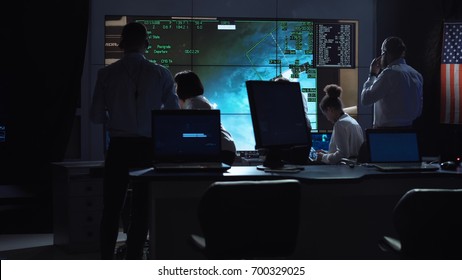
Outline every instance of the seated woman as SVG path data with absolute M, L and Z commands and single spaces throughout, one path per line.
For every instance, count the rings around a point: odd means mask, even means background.
M 179 98 L 180 107 L 183 109 L 202 109 L 209 110 L 214 109 L 213 106 L 203 94 L 204 90 L 203 84 L 197 74 L 189 70 L 185 70 L 177 73 L 174 78 L 176 85 L 176 91 Z M 222 161 L 227 164 L 232 165 L 234 162 L 236 155 L 236 147 L 233 139 L 230 133 L 221 124 Z
M 324 87 L 324 91 L 326 94 L 319 105 L 322 112 L 328 120 L 334 124 L 331 139 L 329 145 L 329 151 L 317 151 L 317 161 L 318 161 L 328 164 L 336 164 L 340 162 L 342 158 L 346 158 L 357 157 L 361 146 L 364 140 L 363 130 L 356 120 L 343 111 L 343 104 L 340 98 L 343 90 L 339 85 L 331 84 Z

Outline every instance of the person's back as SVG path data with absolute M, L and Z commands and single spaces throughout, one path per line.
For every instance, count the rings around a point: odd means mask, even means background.
M 337 163 L 340 159 L 345 158 L 354 158 L 358 156 L 359 152 L 361 146 L 364 141 L 364 136 L 363 131 L 361 127 L 357 121 L 346 113 L 345 113 L 335 122 L 328 153 L 333 155 L 325 158 L 325 163 Z
M 401 39 L 394 37 L 390 37 L 385 40 L 382 46 L 382 55 L 371 62 L 370 71 L 371 73 L 368 79 L 364 84 L 361 96 L 361 104 L 368 105 L 374 104 L 374 127 L 410 127 L 415 119 L 421 115 L 423 102 L 423 78 L 421 74 L 412 67 L 407 64 L 404 58 L 405 48 L 404 44 Z
M 116 239 L 118 234 L 120 215 L 123 206 L 129 179 L 129 168 L 141 166 L 147 166 L 152 163 L 151 152 L 151 110 L 156 109 L 179 109 L 178 99 L 174 91 L 174 84 L 172 74 L 164 67 L 150 62 L 142 55 L 148 45 L 146 28 L 141 23 L 129 23 L 124 27 L 119 47 L 124 50 L 124 57 L 118 61 L 106 67 L 99 70 L 95 87 L 90 115 L 91 120 L 95 123 L 105 123 L 109 133 L 109 146 L 106 154 L 104 174 L 103 213 L 101 223 L 101 259 L 112 259 L 114 255 Z M 134 186 L 132 192 L 132 212 L 129 229 L 127 236 L 127 258 L 141 259 L 148 228 L 148 213 L 147 186 Z
M 141 53 L 134 52 L 126 54 L 122 59 L 100 70 L 98 76 L 98 82 L 96 90 L 104 92 L 100 105 L 105 107 L 107 112 L 107 128 L 111 137 L 135 137 L 140 136 L 151 137 L 150 119 L 151 115 L 151 110 L 160 108 L 164 106 L 167 108 L 178 108 L 177 96 L 173 94 L 172 80 L 170 72 L 163 66 L 154 64 L 145 59 Z M 94 120 L 99 121 L 106 117 L 102 107 L 97 108 L 99 100 L 95 96 L 95 101 L 91 112 Z
M 372 92 L 376 89 L 381 88 L 387 92 L 377 101 L 378 95 L 372 96 L 367 94 L 363 94 L 362 101 L 363 105 L 369 105 L 374 103 L 375 117 L 375 127 L 400 127 L 411 126 L 413 120 L 420 116 L 422 108 L 422 102 L 423 80 L 421 75 L 413 68 L 405 63 L 403 57 L 391 63 L 388 67 L 384 69 L 370 89 Z

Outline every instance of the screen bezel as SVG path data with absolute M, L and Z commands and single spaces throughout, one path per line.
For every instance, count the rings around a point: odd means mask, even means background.
M 308 125 L 299 82 L 252 81 L 246 81 L 250 109 L 256 145 L 256 149 L 260 151 L 265 156 L 261 169 L 269 168 L 276 169 L 286 168 L 286 163 L 290 163 L 305 164 L 309 156 L 309 152 L 312 143 L 311 136 L 311 129 Z
M 176 109 L 157 109 L 151 111 L 152 140 L 152 148 L 153 160 L 157 162 L 189 162 L 194 161 L 213 162 L 217 162 L 221 161 L 221 127 L 220 110 Z M 188 126 L 205 130 L 193 132 L 207 132 L 208 138 L 212 138 L 213 145 L 202 144 L 201 141 L 194 141 L 194 143 L 187 144 L 185 141 L 179 140 L 179 137 L 169 137 L 169 134 L 180 132 L 181 128 L 187 128 Z M 176 146 L 172 147 L 168 150 L 164 150 L 156 145 L 158 137 L 162 142 L 171 144 L 172 141 L 178 141 Z M 207 128 L 202 124 L 205 120 L 208 125 Z M 156 126 L 160 123 L 160 127 Z M 188 147 L 184 146 L 186 143 Z

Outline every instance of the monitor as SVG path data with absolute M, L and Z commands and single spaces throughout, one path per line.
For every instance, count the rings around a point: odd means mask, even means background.
M 313 131 L 320 131 L 332 130 L 332 124 L 328 122 L 318 109 L 325 84 L 340 83 L 345 90 L 342 96 L 345 106 L 356 106 L 358 99 L 358 81 L 356 57 L 356 37 L 357 21 L 329 19 L 240 18 L 236 17 L 231 18 L 139 15 L 106 15 L 105 20 L 105 28 L 104 65 L 109 65 L 122 57 L 123 53 L 118 46 L 122 29 L 126 23 L 135 21 L 143 23 L 148 29 L 150 45 L 145 54 L 146 59 L 166 66 L 173 75 L 180 71 L 191 70 L 198 74 L 205 88 L 204 96 L 221 112 L 221 122 L 232 135 L 238 151 L 250 151 L 255 150 L 254 134 L 245 84 L 247 80 L 269 81 L 279 77 L 284 77 L 299 83 L 303 98 L 307 101 L 308 113 Z
M 311 146 L 311 136 L 309 127 L 307 121 L 299 82 L 285 82 L 283 83 L 271 81 L 246 81 L 246 85 L 256 145 L 256 149 L 262 149 L 265 154 L 264 167 L 275 168 L 279 168 L 285 165 L 287 151 L 295 147 L 308 147 L 304 156 L 307 160 L 309 155 L 308 151 Z
M 384 129 L 366 129 L 366 135 L 370 157 L 370 162 L 376 163 L 379 162 L 421 162 L 421 158 L 418 135 L 417 131 L 413 129 L 396 129 L 386 128 Z
M 173 162 L 180 162 L 193 161 L 197 162 L 201 160 L 206 161 L 212 160 L 221 161 L 221 143 L 220 114 L 219 110 L 152 110 L 152 120 L 151 124 L 152 128 L 153 156 L 156 161 Z

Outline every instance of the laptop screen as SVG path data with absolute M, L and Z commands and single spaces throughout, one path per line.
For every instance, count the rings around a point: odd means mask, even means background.
M 368 129 L 366 132 L 370 155 L 370 162 L 374 163 L 383 162 L 420 162 L 421 160 L 419 149 L 417 132 L 413 130 L 373 129 Z
M 152 110 L 152 125 L 153 155 L 155 161 L 168 161 L 172 162 L 193 161 L 219 161 L 221 153 L 220 110 Z
M 323 150 L 328 151 L 329 149 L 330 140 L 332 135 L 332 133 L 328 132 L 320 133 L 322 132 L 313 132 L 311 133 L 312 137 L 312 146 L 314 150 Z

